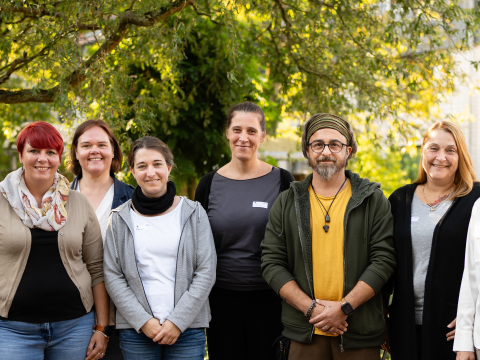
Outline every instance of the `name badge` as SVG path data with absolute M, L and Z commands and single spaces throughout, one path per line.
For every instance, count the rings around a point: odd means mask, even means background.
M 269 203 L 265 202 L 254 201 L 252 207 L 257 208 L 263 208 L 267 209 L 268 208 L 268 204 Z
M 417 222 L 419 219 L 419 217 L 411 217 L 411 221 L 413 222 Z
M 149 230 L 150 224 L 145 224 L 141 225 L 136 225 L 135 229 L 138 230 Z

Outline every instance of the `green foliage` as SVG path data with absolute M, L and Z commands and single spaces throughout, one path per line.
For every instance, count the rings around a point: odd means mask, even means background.
M 124 130 L 125 140 L 133 141 L 145 133 L 138 131 L 137 120 L 139 111 L 144 112 L 148 107 L 154 115 L 149 121 L 148 134 L 159 138 L 168 144 L 174 154 L 177 170 L 173 174 L 177 187 L 181 188 L 182 184 L 198 178 L 218 167 L 222 166 L 230 160 L 230 150 L 225 139 L 226 114 L 229 106 L 245 100 L 255 100 L 258 91 L 256 87 L 264 82 L 258 72 L 258 61 L 244 50 L 244 46 L 239 46 L 237 56 L 239 73 L 234 84 L 228 80 L 229 63 L 225 59 L 227 55 L 223 46 L 228 39 L 224 36 L 213 36 L 216 25 L 203 19 L 199 19 L 196 32 L 189 39 L 188 44 L 184 49 L 184 59 L 177 67 L 179 79 L 175 96 L 170 97 L 168 109 L 158 99 L 164 91 L 162 80 L 163 63 L 131 62 L 129 73 L 134 90 L 132 100 L 116 104 L 129 110 L 125 119 L 136 119 L 128 121 Z M 278 117 L 276 104 L 267 102 L 268 114 Z M 135 106 L 140 101 L 144 103 L 142 107 Z M 271 127 L 270 117 L 267 121 L 267 126 Z M 116 118 L 115 123 L 121 123 Z
M 357 155 L 349 164 L 349 168 L 353 171 L 358 173 L 363 177 L 369 178 L 372 181 L 381 183 L 381 188 L 387 197 L 394 191 L 404 185 L 412 183 L 417 177 L 419 160 L 420 159 L 419 152 L 413 151 L 407 152 L 405 148 L 400 148 L 393 145 L 389 146 L 380 146 L 367 140 L 364 136 L 360 136 L 357 140 L 359 144 Z
M 268 156 L 262 160 L 269 164 L 273 166 L 274 166 L 278 167 L 278 163 L 276 159 L 271 156 Z
M 187 1 L 148 0 L 46 1 L 36 3 L 20 0 L 0 1 L 0 105 L 0 109 L 5 129 L 15 129 L 24 119 L 17 115 L 16 104 L 28 102 L 32 113 L 56 111 L 68 124 L 78 117 L 102 117 L 111 124 L 127 149 L 132 139 L 147 134 L 156 134 L 173 146 L 180 170 L 177 177 L 199 176 L 228 160 L 220 121 L 229 105 L 244 99 L 252 99 L 265 109 L 270 132 L 274 132 L 281 119 L 288 116 L 303 120 L 313 113 L 332 112 L 344 116 L 357 123 L 357 128 L 378 145 L 386 139 L 403 142 L 400 136 L 412 138 L 416 125 L 411 118 L 432 120 L 443 115 L 438 108 L 439 98 L 454 91 L 454 81 L 459 75 L 452 52 L 468 49 L 480 23 L 479 8 L 463 9 L 461 1 L 384 1 L 344 0 L 325 2 L 302 0 L 209 0 Z M 388 124 L 385 131 L 377 132 L 379 122 Z M 31 102 L 51 102 L 51 107 Z

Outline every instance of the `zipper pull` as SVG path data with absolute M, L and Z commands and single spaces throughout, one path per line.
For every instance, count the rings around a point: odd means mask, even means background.
M 343 337 L 344 336 L 340 335 L 340 345 L 339 343 L 340 352 L 344 352 L 343 343 Z

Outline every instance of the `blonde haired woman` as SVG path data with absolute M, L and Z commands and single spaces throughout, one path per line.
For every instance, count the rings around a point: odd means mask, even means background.
M 460 128 L 451 122 L 441 121 L 431 126 L 425 135 L 422 145 L 418 179 L 414 183 L 397 189 L 390 197 L 394 219 L 394 239 L 397 256 L 397 270 L 393 278 L 393 300 L 389 310 L 390 319 L 389 326 L 392 357 L 396 360 L 440 360 L 455 359 L 456 355 L 452 350 L 455 333 L 456 312 L 463 270 L 468 224 L 474 203 L 480 196 L 480 191 L 464 136 Z

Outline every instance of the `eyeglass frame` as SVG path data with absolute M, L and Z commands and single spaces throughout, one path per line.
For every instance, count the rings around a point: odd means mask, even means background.
M 343 149 L 344 146 L 349 147 L 349 145 L 347 144 L 342 143 L 340 140 L 333 140 L 328 143 L 328 144 L 326 143 L 322 140 L 315 140 L 308 144 L 308 145 L 311 150 L 316 153 L 319 154 L 323 153 L 323 152 L 327 146 L 328 147 L 330 152 L 333 153 L 340 153 Z M 322 150 L 323 151 L 318 152 L 314 151 L 311 145 L 315 143 L 319 143 L 319 142 L 323 143 L 324 147 Z M 332 151 L 330 147 L 330 143 L 337 142 L 341 144 L 342 145 L 341 149 L 337 152 Z

